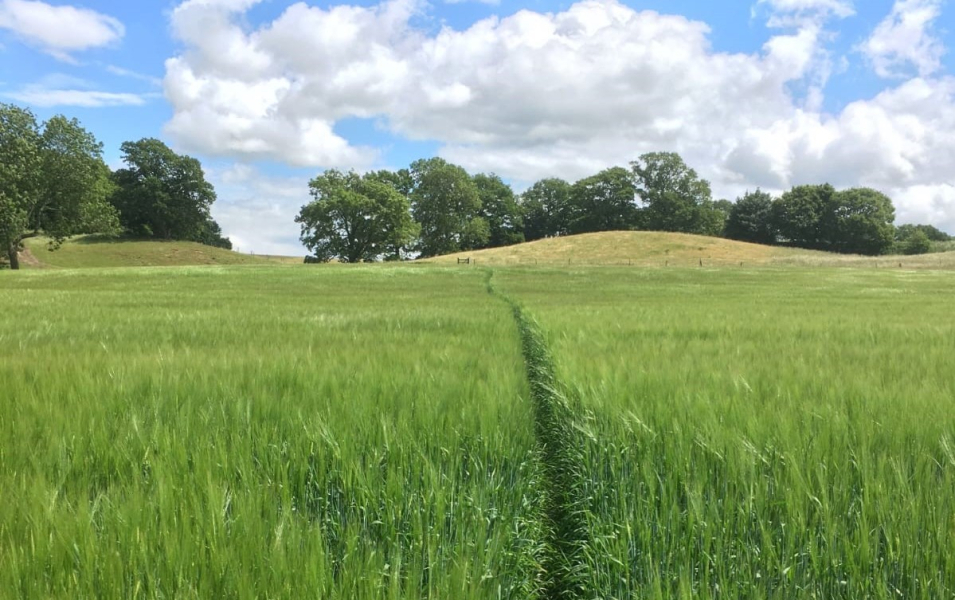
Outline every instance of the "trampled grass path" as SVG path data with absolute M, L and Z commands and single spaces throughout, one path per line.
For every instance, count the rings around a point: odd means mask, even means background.
M 545 497 L 542 502 L 544 509 L 545 553 L 543 557 L 543 579 L 541 586 L 544 598 L 551 600 L 599 597 L 595 590 L 587 590 L 588 573 L 587 558 L 593 555 L 591 542 L 583 511 L 586 504 L 581 494 L 581 476 L 585 467 L 573 409 L 558 385 L 552 357 L 539 327 L 516 300 L 498 291 L 493 284 L 493 271 L 487 270 L 487 289 L 490 294 L 505 301 L 511 308 L 519 330 L 525 367 L 533 404 L 536 434 Z

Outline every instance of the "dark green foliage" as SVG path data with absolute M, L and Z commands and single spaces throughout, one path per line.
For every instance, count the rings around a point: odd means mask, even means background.
M 204 224 L 195 240 L 200 243 L 205 245 L 231 250 L 233 249 L 233 244 L 229 238 L 222 236 L 221 228 L 215 220 L 209 218 Z
M 571 228 L 572 208 L 571 203 L 571 185 L 562 179 L 552 178 L 538 181 L 523 193 L 520 198 L 523 217 L 525 239 L 529 241 L 568 234 Z
M 723 232 L 726 218 L 726 213 L 715 205 L 712 201 L 706 200 L 696 203 L 675 192 L 669 191 L 661 194 L 652 204 L 642 211 L 642 221 L 644 230 L 661 231 L 717 236 Z
M 712 202 L 709 183 L 699 177 L 693 169 L 687 166 L 679 154 L 659 152 L 645 154 L 631 164 L 636 191 L 644 205 L 641 217 L 640 228 L 646 230 L 718 235 L 722 232 L 725 213 L 723 209 Z
M 948 234 L 931 225 L 903 224 L 895 229 L 895 243 L 893 247 L 893 253 L 910 254 L 923 254 L 931 252 L 947 251 L 945 242 L 950 242 L 953 238 Z
M 571 233 L 579 233 L 633 229 L 637 224 L 639 213 L 636 203 L 636 191 L 631 173 L 622 167 L 614 167 L 577 182 L 571 188 L 572 219 L 570 225 Z
M 200 162 L 195 158 L 177 154 L 159 140 L 148 138 L 133 142 L 124 142 L 121 147 L 126 168 L 114 172 L 114 180 L 118 188 L 111 201 L 119 211 L 122 226 L 133 235 L 152 238 L 200 241 L 209 235 L 210 208 L 216 198 L 215 190 L 205 179 Z
M 488 223 L 481 215 L 482 202 L 477 187 L 465 170 L 459 166 L 451 164 L 439 158 L 416 160 L 409 169 L 412 184 L 411 199 L 414 218 L 420 225 L 420 237 L 417 249 L 423 258 L 481 247 L 490 239 L 490 229 Z
M 411 197 L 413 215 L 421 228 L 416 250 L 424 257 L 478 248 L 496 247 L 553 236 L 615 230 L 651 230 L 717 236 L 763 244 L 781 243 L 798 247 L 843 253 L 880 254 L 891 249 L 894 213 L 891 201 L 878 191 L 862 188 L 839 192 L 829 184 L 796 186 L 776 201 L 760 190 L 746 194 L 735 203 L 711 198 L 710 185 L 675 153 L 648 153 L 631 163 L 630 171 L 616 166 L 571 184 L 557 178 L 538 181 L 516 200 L 509 186 L 496 175 L 480 174 L 470 178 L 464 170 L 439 158 L 416 161 L 407 171 L 378 171 L 367 176 Z M 925 231 L 930 238 L 946 236 L 935 228 Z M 388 256 L 400 257 L 400 251 Z
M 503 182 L 499 176 L 492 174 L 477 174 L 472 179 L 477 188 L 481 203 L 480 215 L 488 223 L 489 231 L 489 238 L 482 247 L 496 247 L 512 245 L 525 241 L 523 218 L 515 196 L 510 186 Z
M 761 244 L 774 244 L 776 240 L 776 234 L 773 222 L 773 198 L 768 194 L 758 189 L 754 192 L 747 192 L 732 206 L 727 219 L 724 232 L 725 238 Z
M 925 254 L 931 252 L 932 248 L 932 242 L 927 233 L 921 230 L 917 230 L 909 236 L 903 246 L 905 254 L 912 255 Z
M 55 249 L 67 237 L 74 234 L 95 232 L 112 233 L 117 227 L 116 213 L 105 199 L 111 192 L 109 171 L 102 158 L 102 145 L 75 120 L 56 115 L 45 123 L 41 131 L 33 114 L 28 110 L 11 105 L 0 104 L 0 245 L 12 268 L 19 268 L 18 253 L 23 238 L 42 232 L 51 238 L 51 249 Z
M 17 254 L 20 248 L 20 243 L 30 224 L 34 219 L 39 200 L 39 189 L 41 162 L 40 136 L 35 117 L 30 111 L 12 105 L 0 104 L 0 250 L 7 256 L 10 266 L 15 269 L 19 267 Z
M 882 254 L 891 247 L 894 235 L 894 209 L 890 199 L 880 192 L 866 188 L 855 188 L 838 192 L 829 184 L 796 186 L 773 203 L 773 224 L 783 242 L 799 247 L 835 252 L 873 255 Z
M 42 178 L 40 185 L 41 202 L 37 209 L 34 227 L 42 230 L 58 243 L 67 236 L 83 233 L 115 233 L 119 227 L 118 216 L 107 200 L 113 191 L 109 169 L 102 158 L 103 146 L 74 119 L 68 119 L 62 116 L 54 116 L 46 122 L 41 138 Z
M 406 197 L 410 196 L 413 186 L 413 181 L 409 169 L 401 169 L 397 171 L 381 170 L 369 173 L 365 177 L 369 179 L 389 184 L 401 194 Z
M 832 202 L 832 196 L 837 192 L 830 184 L 810 185 L 797 186 L 786 192 L 773 203 L 773 225 L 782 240 L 791 245 L 804 248 L 824 250 L 829 244 L 824 228 L 824 217 Z
M 318 261 L 325 262 L 335 259 L 345 262 L 373 261 L 385 257 L 400 258 L 403 248 L 412 241 L 418 229 L 411 218 L 409 202 L 381 172 L 361 176 L 354 172 L 345 173 L 332 169 L 311 180 L 309 186 L 314 201 L 303 207 L 295 221 L 301 224 L 301 240 Z
M 890 199 L 880 192 L 867 188 L 854 188 L 838 192 L 832 196 L 831 205 L 824 218 L 824 230 L 828 236 L 828 250 L 843 253 L 877 255 L 885 253 L 892 245 L 895 231 L 893 224 L 895 216 L 894 208 Z
M 911 224 L 904 224 L 896 227 L 895 240 L 902 242 L 910 240 L 912 236 L 921 231 L 929 241 L 936 242 L 944 242 L 952 240 L 952 236 L 931 225 L 927 225 L 921 224 L 917 225 Z

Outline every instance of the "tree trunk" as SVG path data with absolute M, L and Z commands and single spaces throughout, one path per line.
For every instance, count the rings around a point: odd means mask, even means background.
M 14 243 L 9 246 L 8 250 L 8 254 L 9 262 L 11 270 L 17 270 L 20 268 L 19 264 L 19 260 L 18 253 L 19 243 Z

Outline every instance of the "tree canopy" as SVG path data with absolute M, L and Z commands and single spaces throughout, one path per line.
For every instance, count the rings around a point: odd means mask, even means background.
M 932 242 L 942 242 L 949 241 L 953 238 L 948 234 L 931 225 L 919 224 L 903 224 L 896 228 L 896 241 L 907 241 L 914 235 L 920 231 L 925 237 L 925 238 Z
M 515 195 L 510 186 L 505 183 L 499 176 L 492 174 L 477 174 L 472 179 L 477 189 L 481 204 L 479 214 L 488 224 L 489 236 L 483 247 L 497 247 L 511 245 L 525 241 L 523 217 Z
M 718 235 L 722 229 L 725 213 L 713 204 L 709 183 L 697 175 L 696 171 L 687 166 L 678 153 L 657 152 L 643 155 L 631 163 L 635 188 L 644 205 L 640 228 L 648 230 Z
M 824 216 L 828 207 L 832 206 L 832 198 L 836 191 L 830 184 L 822 185 L 805 185 L 793 187 L 773 203 L 773 225 L 781 239 L 791 245 L 804 248 L 824 250 L 828 244 L 824 228 Z
M 577 182 L 572 186 L 570 194 L 571 202 L 571 214 L 570 231 L 574 233 L 635 229 L 638 222 L 639 211 L 636 201 L 636 191 L 630 171 L 621 167 L 612 167 Z
M 58 116 L 52 117 L 40 128 L 34 115 L 28 110 L 11 105 L 0 104 L 0 243 L 12 268 L 19 268 L 18 252 L 25 237 L 42 233 L 51 238 L 51 249 L 55 249 L 66 237 L 80 233 L 116 231 L 117 223 L 116 213 L 107 200 L 112 190 L 108 169 L 102 158 L 102 145 L 74 119 Z
M 433 256 L 482 247 L 490 238 L 490 230 L 487 220 L 481 215 L 482 203 L 478 187 L 463 168 L 449 163 L 439 158 L 417 160 L 410 166 L 411 188 L 410 194 L 413 216 L 420 225 L 420 236 L 417 249 L 423 257 Z
M 924 230 L 919 229 L 914 231 L 910 237 L 908 237 L 903 246 L 902 249 L 905 254 L 912 255 L 924 254 L 931 251 L 933 241 Z
M 838 191 L 829 184 L 796 186 L 777 199 L 759 189 L 745 194 L 735 202 L 712 199 L 709 185 L 675 153 L 649 153 L 631 163 L 631 169 L 613 167 L 571 184 L 556 178 L 539 180 L 516 198 L 508 184 L 496 175 L 480 174 L 470 177 L 463 168 L 438 158 L 415 161 L 408 170 L 374 172 L 362 177 L 352 174 L 350 181 L 380 181 L 409 201 L 411 215 L 420 228 L 413 249 L 423 257 L 569 234 L 617 230 L 655 230 L 727 237 L 761 244 L 782 244 L 843 253 L 879 254 L 888 251 L 894 242 L 894 210 L 890 199 L 876 190 L 861 188 Z M 393 245 L 400 250 L 386 253 L 389 258 L 402 256 L 400 247 L 411 244 L 402 233 Z M 341 260 L 367 260 L 345 252 Z M 348 205 L 357 210 L 355 200 Z
M 805 248 L 844 253 L 881 254 L 891 248 L 894 238 L 894 209 L 890 199 L 878 191 L 866 188 L 856 188 L 839 191 L 829 184 L 795 186 L 773 203 L 773 225 L 781 240 L 791 245 Z
M 343 173 L 333 169 L 311 180 L 309 186 L 313 201 L 302 208 L 296 220 L 301 226 L 301 241 L 317 260 L 324 262 L 335 259 L 345 262 L 373 261 L 382 258 L 400 258 L 402 249 L 412 241 L 417 233 L 417 227 L 411 218 L 409 200 L 380 174 L 359 175 L 354 172 Z
M 826 237 L 826 249 L 834 252 L 873 255 L 882 254 L 893 245 L 895 230 L 893 223 L 895 218 L 894 208 L 891 201 L 885 194 L 869 188 L 853 188 L 837 192 L 832 197 L 823 218 Z
M 776 244 L 776 233 L 773 223 L 773 197 L 769 194 L 758 189 L 754 192 L 746 192 L 731 208 L 725 224 L 725 236 L 730 239 L 761 244 Z
M 133 235 L 145 237 L 199 241 L 219 231 L 218 225 L 211 221 L 210 208 L 217 198 L 213 186 L 207 182 L 200 162 L 193 157 L 177 154 L 158 139 L 147 138 L 134 142 L 123 142 L 121 149 L 126 167 L 114 172 L 114 180 L 118 188 L 111 200 L 119 211 L 122 226 Z
M 520 207 L 523 214 L 524 236 L 527 241 L 569 234 L 571 228 L 572 213 L 571 198 L 571 184 L 559 178 L 550 178 L 536 182 L 520 196 Z

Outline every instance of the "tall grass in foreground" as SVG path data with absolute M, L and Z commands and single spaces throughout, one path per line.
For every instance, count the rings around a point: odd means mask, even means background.
M 558 377 L 588 412 L 580 427 L 586 440 L 581 493 L 591 501 L 585 512 L 595 548 L 587 585 L 596 598 L 955 598 L 955 323 L 950 316 L 955 282 L 946 274 L 863 271 L 742 271 L 597 269 L 498 272 L 498 286 L 522 301 L 544 326 L 558 366 Z
M 537 593 L 540 528 L 533 431 L 517 331 L 506 305 L 488 300 L 480 274 L 410 268 L 270 269 L 256 267 L 7 273 L 0 284 L 0 598 L 526 598 Z

